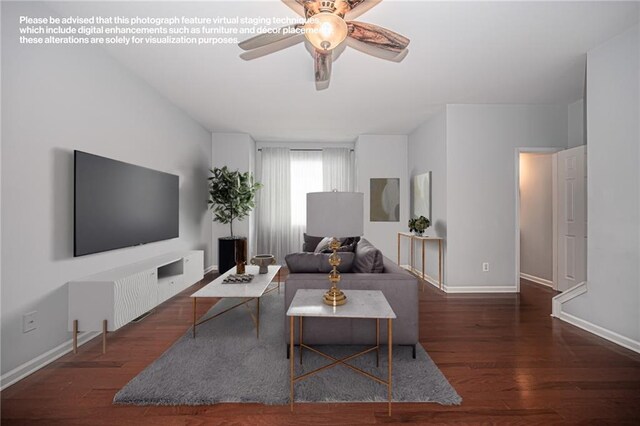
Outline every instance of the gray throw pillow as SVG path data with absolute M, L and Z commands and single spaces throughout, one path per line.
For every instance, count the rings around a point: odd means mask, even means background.
M 304 234 L 304 241 L 302 251 L 307 252 L 314 252 L 319 243 L 323 240 L 323 237 L 319 237 L 311 236 L 305 233 Z
M 329 263 L 329 258 L 330 254 L 318 253 L 292 253 L 285 256 L 285 261 L 290 273 L 327 273 L 333 269 Z M 338 271 L 342 273 L 347 273 L 352 271 L 355 254 L 351 252 L 345 252 L 343 253 L 337 253 L 341 260 L 341 263 L 338 267 Z
M 366 239 L 362 238 L 357 244 L 353 266 L 353 273 L 382 273 L 384 270 L 383 254 Z

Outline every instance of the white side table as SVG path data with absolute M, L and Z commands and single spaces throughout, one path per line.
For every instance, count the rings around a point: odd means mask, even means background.
M 287 313 L 290 318 L 290 396 L 291 412 L 294 407 L 294 383 L 309 377 L 319 372 L 338 365 L 343 365 L 360 374 L 370 379 L 387 386 L 388 396 L 388 412 L 391 416 L 392 386 L 392 320 L 397 317 L 382 292 L 378 290 L 343 290 L 348 300 L 345 305 L 335 307 L 327 305 L 322 301 L 325 290 L 300 289 L 296 291 Z M 334 357 L 309 346 L 303 344 L 303 317 L 376 319 L 376 346 L 364 350 L 340 359 Z M 388 355 L 388 363 L 387 380 L 382 379 L 347 363 L 350 360 L 376 350 L 376 364 L 378 364 L 380 343 L 379 333 L 380 327 L 380 319 L 387 319 Z M 299 320 L 300 363 L 302 363 L 302 350 L 307 349 L 332 361 L 331 363 L 319 368 L 296 377 L 294 369 L 294 321 L 297 316 Z

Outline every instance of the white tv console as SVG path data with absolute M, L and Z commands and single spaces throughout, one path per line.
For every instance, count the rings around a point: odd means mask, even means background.
M 77 353 L 77 339 L 78 331 L 103 331 L 103 352 L 106 352 L 106 333 L 120 328 L 203 278 L 204 266 L 204 253 L 200 250 L 175 252 L 103 272 L 75 281 L 69 282 L 69 331 L 73 331 L 73 343 L 74 353 Z

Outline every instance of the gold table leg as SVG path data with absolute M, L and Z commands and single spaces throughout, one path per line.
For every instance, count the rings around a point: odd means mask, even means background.
M 292 413 L 294 409 L 294 318 L 292 315 L 290 318 L 290 409 Z
M 439 278 L 439 287 L 441 291 L 442 289 L 442 262 L 443 264 L 442 257 L 442 242 L 441 238 L 438 242 L 439 258 L 438 257 L 439 270 L 438 274 Z
M 300 365 L 302 365 L 303 361 L 303 348 L 302 344 L 303 340 L 303 318 L 301 315 L 299 318 L 299 341 L 300 361 Z
M 422 281 L 423 279 L 422 286 L 422 291 L 424 291 L 425 287 L 425 241 L 427 241 L 423 239 L 422 242 Z

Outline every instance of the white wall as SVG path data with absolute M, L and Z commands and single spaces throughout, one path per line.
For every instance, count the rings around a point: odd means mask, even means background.
M 520 159 L 520 272 L 536 278 L 548 281 L 553 281 L 553 209 L 552 194 L 553 190 L 552 167 L 552 155 L 546 154 L 522 153 Z
M 250 171 L 256 179 L 255 171 L 255 153 L 256 147 L 255 142 L 249 134 L 237 133 L 212 133 L 212 167 L 221 167 L 226 166 L 232 170 L 238 170 L 242 172 Z M 233 227 L 233 231 L 236 236 L 248 237 L 248 253 L 249 257 L 255 255 L 255 227 L 253 224 L 254 211 L 250 216 L 241 221 L 234 220 Z M 212 264 L 217 266 L 218 262 L 218 238 L 230 236 L 230 225 L 212 222 L 212 237 L 213 243 L 211 260 Z M 213 219 L 213 213 L 209 210 L 208 217 L 211 222 Z
M 447 291 L 515 291 L 519 279 L 516 275 L 516 221 L 515 217 L 516 193 L 515 169 L 517 147 L 567 147 L 567 108 L 562 106 L 474 105 L 447 105 Z M 482 272 L 482 262 L 490 262 L 490 272 Z
M 585 105 L 582 99 L 568 105 L 568 149 L 586 144 L 585 125 L 584 114 L 585 116 Z
M 179 249 L 203 249 L 209 254 L 211 238 L 210 220 L 206 214 L 207 174 L 211 152 L 210 133 L 115 61 L 100 48 L 88 46 L 79 47 L 21 46 L 16 40 L 18 15 L 48 16 L 52 11 L 38 3 L 2 3 L 2 258 L 2 374 L 70 340 L 67 328 L 67 282 L 97 272 Z M 81 150 L 180 175 L 180 238 L 76 258 L 72 254 L 73 212 L 73 149 Z M 22 333 L 22 314 L 37 310 L 38 329 L 27 333 Z
M 395 261 L 397 260 L 397 231 L 408 231 L 409 207 L 409 186 L 407 164 L 407 135 L 360 135 L 355 145 L 356 165 L 356 190 L 364 193 L 364 201 L 365 205 L 364 212 L 364 237 L 381 250 L 384 255 Z M 400 178 L 400 222 L 371 222 L 369 209 L 370 197 L 370 178 Z M 406 259 L 400 261 L 406 263 Z
M 431 227 L 427 229 L 426 235 L 444 237 L 443 260 L 446 269 L 446 258 L 447 217 L 446 204 L 447 199 L 446 186 L 447 177 L 446 160 L 446 109 L 443 105 L 442 109 L 429 118 L 426 122 L 414 130 L 408 137 L 408 168 L 410 181 L 414 176 L 431 171 L 431 185 L 432 189 L 431 196 Z M 426 243 L 426 274 L 435 280 L 438 276 L 438 248 L 436 243 Z M 422 267 L 420 255 L 421 248 L 416 244 L 415 259 L 414 266 L 421 271 Z M 408 243 L 404 238 L 402 248 L 403 252 L 408 250 Z M 443 282 L 446 282 L 446 277 L 443 277 Z
M 639 54 L 640 45 L 638 25 L 588 52 L 587 86 L 588 100 L 587 112 L 588 146 L 588 216 L 589 220 L 587 292 L 562 306 L 564 311 L 586 322 L 617 334 L 619 341 L 630 339 L 635 342 L 636 350 L 640 350 L 640 171 L 640 132 L 638 126 L 640 113 Z

